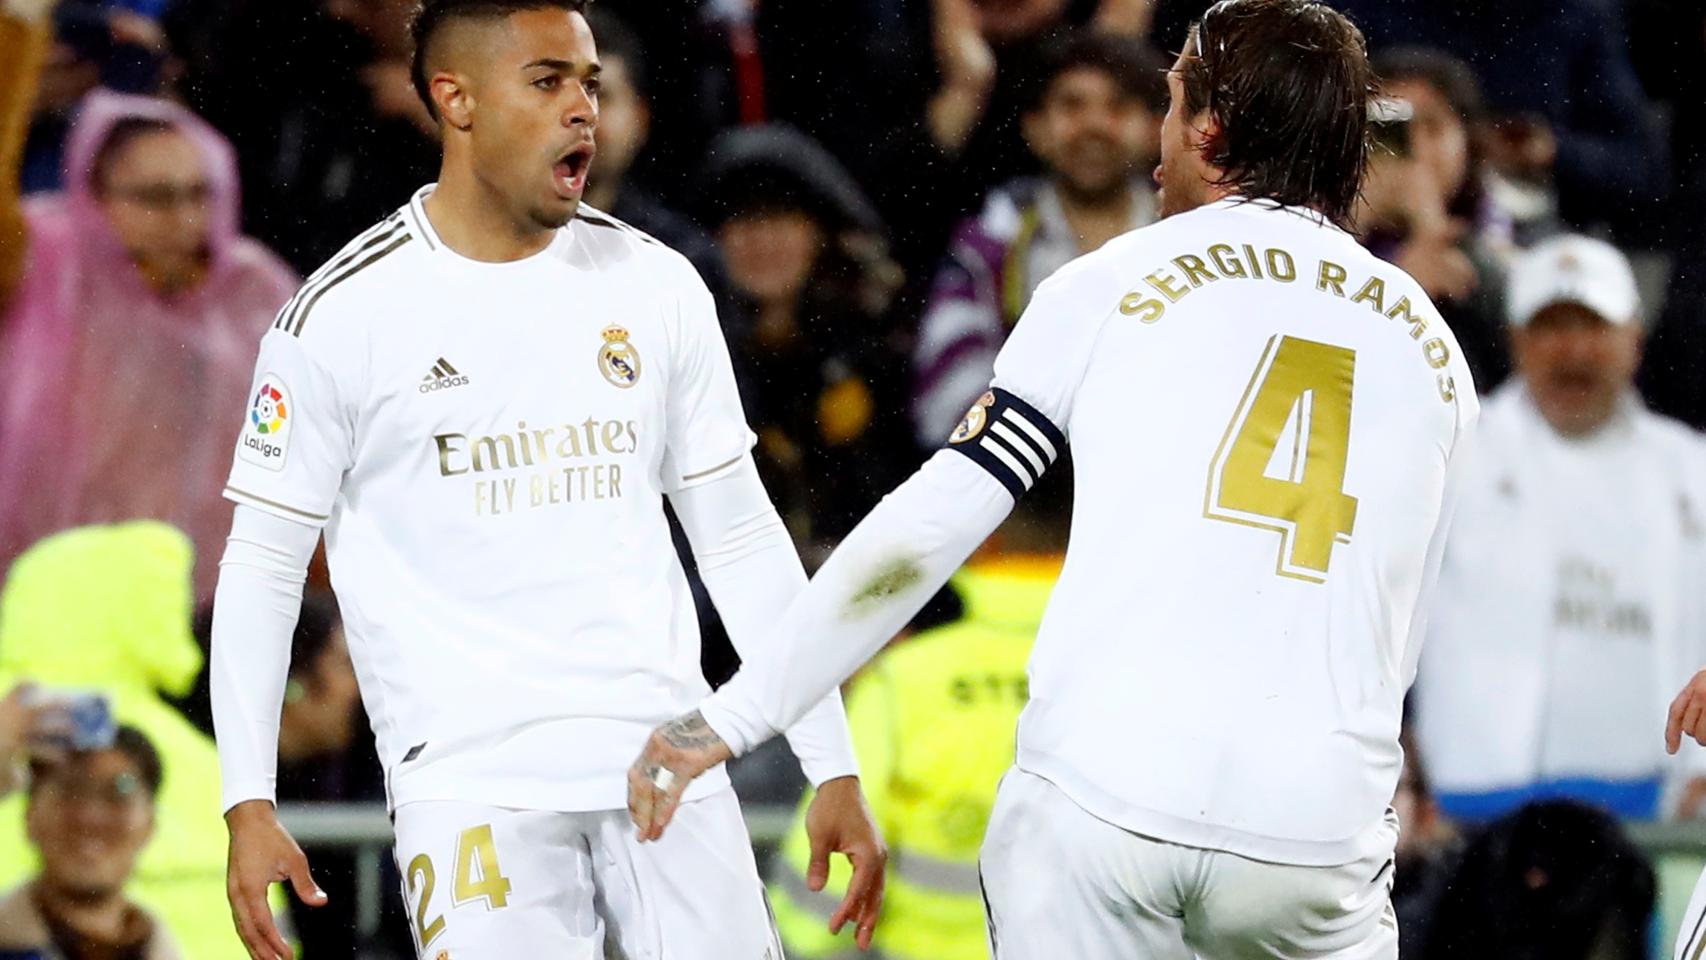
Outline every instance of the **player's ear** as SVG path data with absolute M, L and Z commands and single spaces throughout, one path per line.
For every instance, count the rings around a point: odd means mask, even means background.
M 1211 111 L 1204 109 L 1184 124 L 1184 134 L 1187 144 L 1193 151 L 1206 155 L 1211 154 L 1223 131 L 1220 122 Z
M 438 71 L 429 79 L 429 92 L 438 114 L 447 125 L 466 132 L 471 126 L 475 101 L 465 76 L 447 71 Z

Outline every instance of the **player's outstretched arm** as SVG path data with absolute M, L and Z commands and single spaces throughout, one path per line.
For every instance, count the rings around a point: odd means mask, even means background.
M 318 528 L 296 523 L 238 504 L 215 595 L 211 663 L 211 696 L 230 840 L 227 883 L 228 897 L 236 928 L 252 958 L 266 960 L 291 957 L 293 953 L 274 923 L 267 896 L 270 883 L 287 880 L 301 899 L 313 907 L 325 904 L 327 898 L 310 876 L 305 856 L 276 818 L 274 798 L 279 720 L 287 678 L 291 638 L 299 613 L 307 567 L 320 535 Z
M 774 655 L 771 647 L 785 641 L 770 632 L 806 585 L 806 577 L 792 541 L 760 479 L 755 465 L 749 458 L 710 481 L 671 493 L 671 502 L 692 547 L 700 573 L 743 662 L 755 663 Z M 805 872 L 808 888 L 820 891 L 828 879 L 830 853 L 841 853 L 853 864 L 854 874 L 841 903 L 829 920 L 832 933 L 850 919 L 856 920 L 858 942 L 868 947 L 882 899 L 887 850 L 862 791 L 840 691 L 832 690 L 786 731 L 787 740 L 816 792 L 806 820 L 812 855 Z
M 1706 745 L 1706 670 L 1702 670 L 1695 675 L 1673 701 L 1669 711 L 1665 736 L 1667 752 L 1674 755 L 1680 750 L 1682 736 L 1686 734 L 1702 745 Z
M 749 750 L 790 725 L 861 666 L 900 630 L 1013 508 L 1013 493 L 972 459 L 945 449 L 881 502 L 843 542 L 775 626 L 778 641 L 765 659 L 749 663 L 698 710 L 658 728 L 630 772 L 630 810 L 643 840 L 662 836 L 689 781 L 715 764 Z

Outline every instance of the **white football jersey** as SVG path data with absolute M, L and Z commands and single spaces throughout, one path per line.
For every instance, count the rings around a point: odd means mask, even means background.
M 1416 282 L 1310 211 L 1232 198 L 1125 235 L 1062 269 L 1040 287 L 997 361 L 994 386 L 949 444 L 983 465 L 1017 495 L 1028 488 L 1067 438 L 1073 451 L 1075 492 L 1070 548 L 1031 661 L 1031 699 L 1019 726 L 1018 765 L 1055 783 L 1092 814 L 1149 837 L 1281 863 L 1335 865 L 1360 859 L 1391 838 L 1381 824 L 1399 774 L 1401 702 L 1414 674 L 1427 596 L 1437 572 L 1450 495 L 1479 406 L 1456 341 Z
M 324 529 L 333 582 L 394 805 L 416 800 L 449 800 L 566 811 L 622 808 L 626 801 L 625 771 L 654 726 L 693 707 L 705 694 L 695 611 L 662 509 L 660 496 L 722 475 L 742 462 L 752 444 L 710 293 L 684 257 L 586 206 L 544 251 L 521 261 L 487 264 L 462 257 L 440 242 L 421 207 L 429 186 L 402 209 L 356 241 L 305 284 L 262 341 L 254 389 L 226 494 L 236 502 Z M 727 784 L 720 770 L 688 794 L 701 796 Z

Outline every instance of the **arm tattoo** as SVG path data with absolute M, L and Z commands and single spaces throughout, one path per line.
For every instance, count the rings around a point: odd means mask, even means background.
M 683 750 L 697 750 L 722 744 L 722 739 L 706 722 L 698 710 L 673 720 L 661 728 L 662 735 L 667 743 L 672 747 Z

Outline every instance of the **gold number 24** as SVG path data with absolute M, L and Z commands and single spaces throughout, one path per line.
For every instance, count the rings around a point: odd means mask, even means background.
M 458 839 L 453 885 L 453 907 L 460 907 L 475 900 L 484 899 L 488 910 L 506 907 L 511 884 L 499 869 L 491 825 L 485 824 L 463 830 Z M 428 922 L 426 916 L 435 885 L 435 870 L 429 856 L 423 852 L 410 861 L 405 879 L 411 895 L 420 890 L 415 915 L 418 942 L 422 950 L 444 931 L 446 921 L 442 913 Z
M 1273 531 L 1282 535 L 1276 574 L 1318 583 L 1325 582 L 1334 543 L 1349 543 L 1357 512 L 1358 499 L 1344 492 L 1356 354 L 1350 349 L 1277 334 L 1270 339 L 1211 463 L 1204 512 L 1207 518 Z M 1289 450 L 1280 448 L 1294 422 Z

